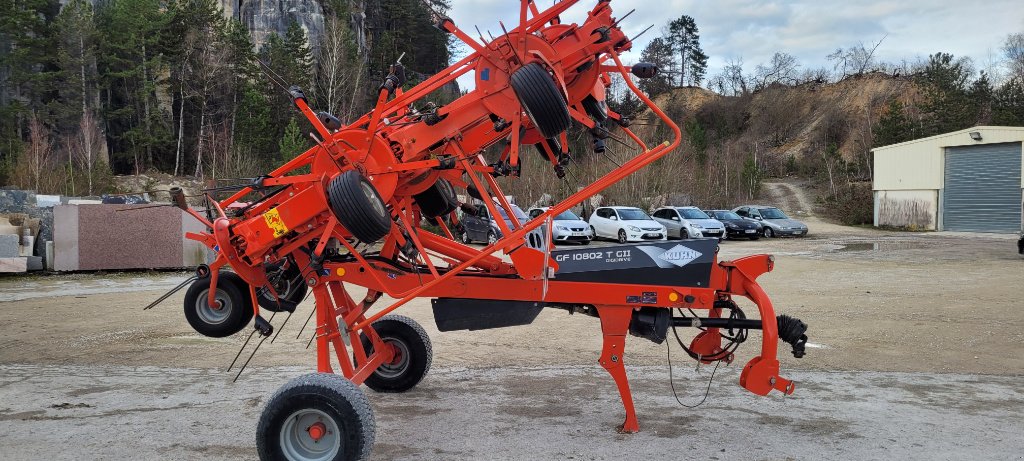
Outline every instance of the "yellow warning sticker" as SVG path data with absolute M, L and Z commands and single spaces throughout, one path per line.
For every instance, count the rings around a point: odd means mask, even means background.
M 268 211 L 263 214 L 265 220 L 267 225 L 273 232 L 273 236 L 276 238 L 280 237 L 287 233 L 289 230 L 281 218 L 279 213 L 276 208 Z

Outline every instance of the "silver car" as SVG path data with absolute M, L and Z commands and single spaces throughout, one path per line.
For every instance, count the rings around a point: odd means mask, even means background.
M 746 219 L 758 222 L 763 226 L 763 235 L 768 238 L 779 236 L 795 236 L 802 237 L 808 234 L 808 227 L 804 223 L 790 218 L 784 213 L 776 207 L 756 205 L 745 205 L 732 209 L 733 212 Z
M 553 221 L 552 238 L 555 243 L 576 242 L 586 245 L 595 237 L 588 223 L 570 211 L 566 211 L 553 217 Z M 537 207 L 529 210 L 529 215 L 530 219 L 535 218 L 548 210 L 549 207 Z
M 661 207 L 652 214 L 655 220 L 666 227 L 669 238 L 678 238 L 682 239 L 693 238 L 715 238 L 722 240 L 725 235 L 725 227 L 723 223 L 709 216 L 697 207 L 689 206 L 685 207 Z

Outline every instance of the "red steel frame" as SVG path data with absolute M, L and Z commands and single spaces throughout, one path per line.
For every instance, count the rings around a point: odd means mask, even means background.
M 627 415 L 620 430 L 633 433 L 639 429 L 623 361 L 626 335 L 635 306 L 621 303 L 629 294 L 656 291 L 658 302 L 644 307 L 705 309 L 714 318 L 721 314 L 713 302 L 737 296 L 748 298 L 757 305 L 763 325 L 761 353 L 744 367 L 739 384 L 759 396 L 774 389 L 791 394 L 794 384 L 778 375 L 776 316 L 770 300 L 755 280 L 774 266 L 771 256 L 759 255 L 713 265 L 710 287 L 698 288 L 559 281 L 551 252 L 525 245 L 525 236 L 552 218 L 674 150 L 680 144 L 681 132 L 668 116 L 635 86 L 618 55 L 633 46 L 614 20 L 609 0 L 599 0 L 582 24 L 561 24 L 559 16 L 580 0 L 564 0 L 541 12 L 532 0 L 521 0 L 519 25 L 491 42 L 474 40 L 444 17 L 439 24 L 475 51 L 443 71 L 406 91 L 381 91 L 374 111 L 335 131 L 322 124 L 301 96 L 294 103 L 316 128 L 317 145 L 270 173 L 262 186 L 286 186 L 280 191 L 253 204 L 239 217 L 227 217 L 222 209 L 256 191 L 249 187 L 219 202 L 211 200 L 218 215 L 212 222 L 192 211 L 192 215 L 207 225 L 209 232 L 187 234 L 218 252 L 211 266 L 214 286 L 218 270 L 228 265 L 249 284 L 254 314 L 260 315 L 254 287 L 270 286 L 263 265 L 291 257 L 315 296 L 317 367 L 320 372 L 339 372 L 358 385 L 394 355 L 393 348 L 383 343 L 370 324 L 419 296 L 534 301 L 594 306 L 599 314 L 604 343 L 599 362 L 615 380 Z M 673 138 L 650 148 L 629 128 L 621 128 L 642 150 L 637 156 L 552 207 L 536 219 L 511 230 L 499 219 L 503 238 L 480 250 L 455 242 L 443 220 L 436 220 L 448 238 L 417 230 L 421 215 L 412 198 L 442 176 L 461 189 L 470 186 L 495 199 L 482 201 L 493 217 L 499 205 L 512 213 L 480 152 L 504 140 L 512 141 L 501 155 L 513 165 L 519 164 L 519 146 L 543 141 L 508 82 L 513 71 L 531 62 L 540 63 L 551 73 L 569 104 L 571 117 L 589 128 L 595 125 L 579 104 L 589 94 L 602 101 L 612 75 L 619 74 L 634 94 L 672 131 Z M 337 174 L 356 168 L 369 179 L 387 204 L 395 222 L 381 247 L 380 258 L 394 258 L 409 239 L 429 273 L 417 273 L 361 255 L 327 204 L 326 186 Z M 469 72 L 476 72 L 476 89 L 438 110 L 441 121 L 430 126 L 418 121 L 411 105 Z M 312 264 L 333 238 L 347 249 L 354 261 Z M 715 328 L 692 344 L 698 354 L 711 355 L 721 350 L 721 339 Z M 369 310 L 383 293 L 398 300 L 369 316 Z M 356 302 L 345 288 L 347 283 L 368 289 L 365 299 Z M 492 115 L 509 122 L 505 129 L 496 132 Z M 364 333 L 374 345 L 369 355 L 358 337 Z M 455 168 L 440 169 L 445 156 L 455 159 Z M 511 259 L 511 264 L 493 254 L 501 251 Z M 317 243 L 311 254 L 306 247 L 316 238 Z M 351 354 L 342 335 L 348 335 Z M 332 367 L 333 356 L 341 370 Z

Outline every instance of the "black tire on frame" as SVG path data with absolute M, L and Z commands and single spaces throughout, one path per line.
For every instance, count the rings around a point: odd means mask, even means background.
M 295 308 L 304 300 L 308 289 L 299 270 L 293 264 L 282 271 L 278 269 L 279 273 L 272 275 L 277 277 L 275 290 L 279 298 L 275 298 L 272 292 L 265 287 L 261 287 L 256 290 L 257 298 L 260 308 L 273 312 L 281 311 L 294 312 Z
M 253 312 L 248 294 L 248 286 L 238 275 L 228 271 L 219 271 L 215 297 L 222 304 L 219 309 L 208 305 L 208 294 L 212 278 L 208 277 L 198 279 L 191 284 L 186 292 L 184 299 L 184 313 L 187 321 L 195 331 L 205 336 L 218 338 L 232 335 L 242 330 L 252 318 Z
M 511 85 L 518 99 L 532 121 L 544 138 L 551 138 L 567 130 L 571 124 L 571 119 L 566 101 L 551 75 L 538 63 L 530 63 L 515 71 L 511 76 Z
M 328 201 L 332 211 L 339 222 L 343 226 L 357 239 L 368 244 L 374 243 L 388 234 L 393 223 L 390 215 L 384 202 L 372 184 L 362 174 L 355 170 L 348 170 L 332 179 L 327 189 Z
M 424 217 L 431 218 L 447 215 L 456 209 L 458 202 L 455 190 L 449 181 L 443 178 L 438 178 L 433 185 L 421 193 L 414 196 L 414 200 L 419 207 Z
M 322 459 L 339 460 L 361 460 L 369 457 L 375 439 L 375 421 L 372 410 L 364 393 L 354 384 L 342 376 L 326 373 L 312 373 L 295 378 L 283 386 L 271 397 L 261 414 L 257 429 L 256 440 L 258 455 L 261 460 L 318 460 Z M 312 438 L 310 428 L 318 422 L 326 431 L 318 441 Z
M 429 371 L 432 361 L 432 346 L 428 335 L 418 323 L 409 317 L 398 315 L 387 315 L 373 323 L 373 327 L 383 341 L 395 347 L 397 355 L 395 362 L 383 364 L 364 381 L 365 385 L 376 392 L 389 393 L 397 393 L 404 392 L 416 386 Z M 373 349 L 369 338 L 362 336 L 362 344 L 369 355 Z

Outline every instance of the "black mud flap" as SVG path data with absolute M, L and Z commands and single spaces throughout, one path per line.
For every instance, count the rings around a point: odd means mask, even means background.
M 513 301 L 449 298 L 438 298 L 432 300 L 433 313 L 438 330 L 443 332 L 461 330 L 482 330 L 531 324 L 536 318 L 544 307 L 544 303 L 529 301 Z
M 551 256 L 560 265 L 553 280 L 566 281 L 694 287 L 707 287 L 710 283 L 711 272 L 717 250 L 717 238 L 684 240 L 671 242 L 644 242 L 639 244 L 552 251 Z M 627 303 L 648 303 L 642 300 L 628 300 Z

